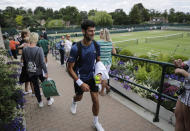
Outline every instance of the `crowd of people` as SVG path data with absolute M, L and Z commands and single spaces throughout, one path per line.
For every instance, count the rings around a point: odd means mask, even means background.
M 116 50 L 112 42 L 109 31 L 108 29 L 104 28 L 100 30 L 100 40 L 96 41 L 94 40 L 95 32 L 95 23 L 90 20 L 85 20 L 81 25 L 83 36 L 82 40 L 77 42 L 72 42 L 69 34 L 62 36 L 60 41 L 56 43 L 56 47 L 60 53 L 60 60 L 61 66 L 67 67 L 68 72 L 74 81 L 74 87 L 75 93 L 73 97 L 71 102 L 71 106 L 70 110 L 72 114 L 77 114 L 77 104 L 82 100 L 84 92 L 90 92 L 92 100 L 92 107 L 93 121 L 95 128 L 99 131 L 104 131 L 104 129 L 100 123 L 98 118 L 99 112 L 99 100 L 98 98 L 99 94 L 103 96 L 111 90 L 107 83 L 109 79 L 109 73 L 112 62 L 112 54 L 116 54 Z M 48 78 L 48 72 L 47 68 L 48 64 L 48 55 L 50 48 L 49 43 L 47 39 L 47 35 L 44 31 L 40 35 L 40 39 L 38 38 L 38 34 L 33 32 L 31 33 L 26 30 L 22 30 L 21 37 L 20 41 L 16 41 L 12 36 L 8 40 L 6 35 L 3 36 L 5 47 L 7 51 L 7 55 L 10 56 L 12 60 L 17 58 L 17 49 L 22 50 L 22 55 L 21 60 L 24 66 L 22 70 L 23 74 L 21 73 L 25 79 L 21 81 L 25 83 L 25 94 L 29 94 L 28 86 L 30 82 L 32 90 L 32 94 L 36 96 L 39 106 L 39 107 L 43 107 L 43 102 L 41 96 L 39 83 L 38 78 L 43 82 L 44 80 Z M 174 62 L 177 68 L 174 73 L 183 75 L 185 78 L 184 91 L 179 97 L 176 106 L 175 114 L 176 116 L 176 122 L 175 131 L 190 131 L 190 71 L 189 67 L 190 65 L 190 61 L 186 62 L 183 62 L 179 59 Z M 100 76 L 100 82 L 101 86 L 97 86 L 95 79 L 96 75 Z M 52 105 L 55 99 L 47 97 L 48 105 Z M 95 76 L 97 70 L 99 71 Z M 64 65 L 69 64 L 66 66 Z

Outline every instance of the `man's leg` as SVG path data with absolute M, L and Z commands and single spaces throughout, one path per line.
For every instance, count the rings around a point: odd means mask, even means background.
M 83 94 L 81 95 L 75 95 L 73 98 L 74 102 L 77 102 L 82 100 Z
M 74 81 L 74 85 L 75 93 L 76 95 L 73 97 L 71 106 L 70 111 L 71 109 L 72 114 L 76 114 L 77 102 L 82 100 L 83 95 L 83 91 L 82 91 L 81 87 L 79 87 Z
M 92 111 L 94 116 L 98 116 L 99 112 L 99 105 L 98 92 L 91 92 L 91 98 L 93 103 L 92 107 Z
M 104 131 L 103 127 L 102 126 L 99 122 L 98 119 L 99 109 L 99 105 L 98 92 L 91 92 L 91 96 L 93 104 L 92 106 L 92 110 L 94 117 L 94 125 L 97 130 L 98 131 Z

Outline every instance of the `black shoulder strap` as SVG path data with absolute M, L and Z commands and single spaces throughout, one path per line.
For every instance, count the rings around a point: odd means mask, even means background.
M 81 41 L 77 42 L 76 41 L 77 46 L 77 50 L 78 48 L 77 53 L 77 58 L 75 64 L 76 66 L 80 67 L 80 63 L 82 55 L 82 48 Z
M 97 58 L 98 46 L 97 42 L 94 40 L 92 40 L 94 44 L 96 51 L 96 58 Z

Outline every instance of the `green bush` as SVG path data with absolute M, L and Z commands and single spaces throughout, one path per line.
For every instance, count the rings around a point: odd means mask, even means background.
M 121 51 L 120 51 L 119 55 L 132 56 L 134 56 L 132 52 L 126 49 L 125 49 Z M 125 62 L 129 60 L 130 59 L 125 58 L 121 58 L 120 57 L 121 61 Z
M 23 95 L 24 95 L 21 89 L 18 85 L 18 83 L 17 85 L 20 68 L 20 62 L 7 62 L 4 60 L 5 56 L 4 52 L 7 52 L 1 48 L 0 49 L 0 129 L 4 131 L 16 131 L 20 129 L 20 130 L 24 128 L 22 124 L 22 115 L 19 111 L 23 109 L 24 100 Z

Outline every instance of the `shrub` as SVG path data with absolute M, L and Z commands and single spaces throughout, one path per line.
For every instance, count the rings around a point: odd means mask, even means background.
M 122 55 L 129 56 L 134 56 L 132 52 L 126 49 L 125 49 L 119 52 L 121 53 L 118 54 Z M 121 58 L 120 57 L 121 61 L 125 62 L 129 60 L 130 59 L 125 58 Z
M 20 112 L 20 110 L 22 110 L 25 101 L 23 97 L 24 94 L 23 93 L 17 82 L 18 82 L 18 79 L 20 68 L 19 62 L 11 62 L 5 63 L 4 56 L 4 50 L 0 48 L 0 116 L 1 114 L 0 121 L 0 129 L 4 131 L 15 131 L 20 130 L 24 131 L 22 120 L 22 115 Z

